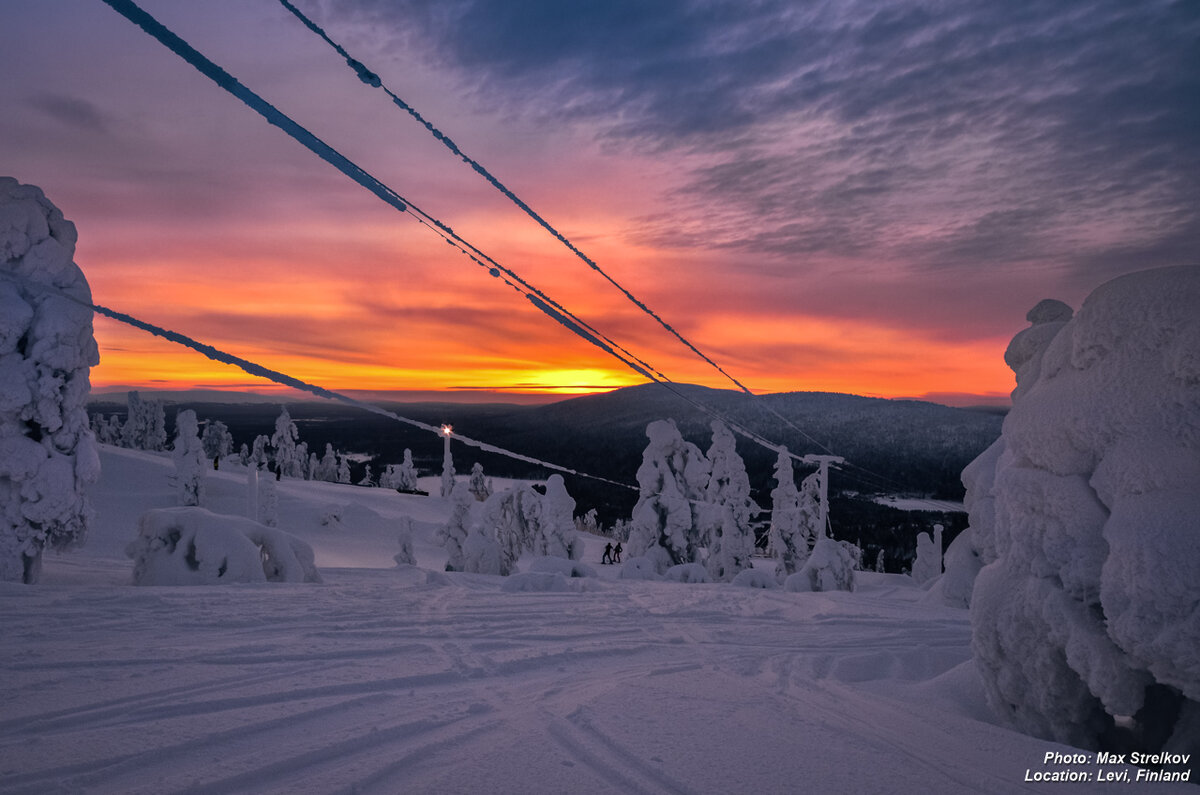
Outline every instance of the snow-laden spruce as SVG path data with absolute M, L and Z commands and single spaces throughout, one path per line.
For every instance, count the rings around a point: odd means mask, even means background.
M 63 549 L 83 541 L 90 515 L 84 487 L 99 476 L 99 458 L 86 411 L 90 368 L 100 361 L 93 333 L 90 289 L 82 272 L 73 261 L 77 230 L 36 186 L 24 185 L 9 177 L 0 177 L 0 581 L 37 582 L 44 548 Z
M 673 420 L 657 420 L 647 426 L 646 435 L 649 440 L 636 476 L 639 487 L 639 498 L 632 512 L 628 549 L 630 558 L 645 557 L 651 561 L 657 574 L 662 574 L 673 565 L 696 562 L 704 519 L 704 502 L 711 471 L 709 461 L 695 445 L 683 440 Z
M 713 581 L 731 581 L 738 573 L 751 567 L 751 560 L 754 550 L 754 535 L 750 520 L 762 509 L 750 497 L 750 484 L 744 463 L 736 450 L 736 439 L 724 422 L 717 420 L 711 423 L 712 441 L 707 457 L 710 465 L 710 475 L 705 497 L 711 507 L 706 518 L 707 525 L 704 539 L 707 549 L 706 565 Z
M 1114 716 L 1132 717 L 1138 750 L 1200 750 L 1200 502 L 1200 266 L 1143 271 L 1115 279 L 1092 292 L 1074 318 L 1057 302 L 1043 302 L 1028 315 L 1033 325 L 1015 336 L 1004 357 L 1018 377 L 1013 406 L 1004 423 L 1002 439 L 964 470 L 973 550 L 983 564 L 970 599 L 974 654 L 993 709 L 1026 732 L 1082 747 L 1116 747 Z M 957 575 L 972 557 L 956 551 L 945 576 Z
M 233 449 L 233 438 L 226 424 L 219 420 L 208 420 L 201 437 L 205 457 L 209 460 L 214 462 L 214 469 L 218 469 L 220 460 L 230 454 Z
M 918 584 L 925 584 L 937 578 L 942 574 L 943 562 L 943 526 L 935 523 L 933 536 L 926 532 L 922 532 L 917 534 L 916 555 L 911 572 L 912 577 Z
M 781 581 L 798 570 L 808 558 L 810 548 L 820 534 L 818 498 L 819 484 L 819 473 L 813 473 L 804 480 L 801 489 L 797 489 L 794 478 L 792 459 L 786 448 L 782 448 L 776 461 L 774 476 L 777 485 L 772 491 L 772 513 L 768 539 L 768 552 L 776 562 L 776 575 Z
M 206 458 L 204 448 L 199 435 L 199 427 L 195 411 L 187 408 L 176 415 L 176 433 L 172 453 L 176 469 L 175 476 L 180 506 L 198 506 L 202 504 L 205 490 Z

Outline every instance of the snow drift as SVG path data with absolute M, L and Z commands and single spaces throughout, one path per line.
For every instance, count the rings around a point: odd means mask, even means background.
M 982 563 L 971 598 L 973 649 L 992 707 L 1026 732 L 1088 748 L 1123 746 L 1121 725 L 1132 723 L 1137 750 L 1200 750 L 1200 476 L 1200 266 L 1131 273 L 1097 288 L 1075 316 L 1059 302 L 1041 302 L 1028 316 L 1033 325 L 1015 336 L 1004 357 L 1017 376 L 1013 408 L 1005 420 L 1002 438 L 964 471 L 974 553 Z M 972 566 L 972 556 L 960 550 L 948 558 L 948 577 Z

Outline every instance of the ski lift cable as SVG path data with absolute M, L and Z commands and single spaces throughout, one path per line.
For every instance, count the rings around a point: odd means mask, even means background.
M 440 437 L 445 436 L 444 428 L 409 418 L 367 402 L 304 381 L 232 354 L 182 334 L 139 319 L 132 316 L 78 297 L 48 285 L 22 280 L 24 285 L 54 294 L 97 313 L 195 351 L 214 361 L 237 367 L 249 374 L 326 399 L 343 403 L 411 426 L 434 434 Z M 637 487 L 519 453 L 456 433 L 452 437 L 471 447 L 563 473 L 594 480 L 636 491 Z M 7 274 L 0 274 L 9 281 L 16 281 Z
M 198 51 L 131 0 L 101 0 L 263 117 L 397 210 L 411 215 L 481 266 L 506 275 L 505 282 L 529 299 L 535 306 L 561 323 L 563 317 L 573 321 L 562 325 L 611 354 L 619 346 L 598 344 L 597 340 L 608 339 L 560 304 L 471 244 L 438 219 L 427 213 L 370 174 L 254 92 Z M 692 399 L 684 398 L 708 414 L 724 421 L 736 432 L 774 451 L 782 451 L 782 446 L 774 443 Z M 640 374 L 659 383 L 669 382 L 668 378 L 653 376 L 652 369 L 618 355 L 620 360 Z M 677 395 L 684 397 L 678 390 L 671 389 Z
M 611 284 L 636 306 L 748 396 L 758 397 L 746 386 L 700 350 L 629 290 L 617 281 L 480 163 L 464 152 L 453 140 L 424 117 L 421 113 L 386 86 L 378 74 L 370 69 L 329 36 L 327 32 L 288 0 L 279 0 L 280 4 L 296 17 L 303 25 L 333 48 L 362 82 L 369 86 L 384 91 L 394 104 L 427 129 L 433 137 L 491 184 L 514 204 L 565 246 L 577 257 Z M 833 452 L 772 406 L 766 405 L 767 411 L 809 441 L 828 453 Z M 643 361 L 638 362 L 643 366 L 649 366 Z
M 396 106 L 407 113 L 429 131 L 432 136 L 479 174 L 532 219 L 570 250 L 573 254 L 617 289 L 631 302 L 655 321 L 684 345 L 745 393 L 752 394 L 749 389 L 698 348 L 658 314 L 603 269 L 482 165 L 460 149 L 458 145 L 383 83 L 378 75 L 352 56 L 320 27 L 288 0 L 279 0 L 281 4 L 311 31 L 332 47 L 345 61 L 363 83 L 384 91 Z

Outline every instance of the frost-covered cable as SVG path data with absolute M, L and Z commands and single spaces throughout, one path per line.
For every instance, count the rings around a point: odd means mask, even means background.
M 343 403 L 417 428 L 443 437 L 442 427 L 421 422 L 329 389 L 312 384 L 229 353 L 180 333 L 152 324 L 116 310 L 75 297 L 47 285 L 34 285 L 38 289 L 51 292 L 97 313 L 195 351 L 214 361 L 237 367 L 249 374 L 326 399 Z M 590 479 L 633 490 L 637 487 L 525 455 L 460 434 L 455 433 L 453 438 L 471 447 L 567 474 Z
M 278 0 L 281 4 L 312 32 L 334 49 L 363 83 L 385 92 L 393 103 L 427 129 L 432 136 L 484 178 L 506 197 L 565 246 L 582 261 L 625 295 L 627 299 L 653 319 L 699 357 L 746 394 L 757 397 L 752 391 L 684 337 L 671 325 L 611 276 L 480 163 L 464 152 L 453 140 L 425 118 L 422 114 L 383 83 L 380 77 L 329 36 L 327 32 L 288 0 Z M 810 442 L 827 452 L 832 452 L 788 418 L 772 407 L 765 406 L 766 410 Z M 612 341 L 607 339 L 608 344 L 635 360 L 642 367 L 654 369 Z
M 131 0 L 101 0 L 277 127 L 397 210 L 411 215 L 494 276 L 504 274 L 506 283 L 527 297 L 536 307 L 579 336 L 617 358 L 635 371 L 661 384 L 671 384 L 670 380 L 631 354 L 627 357 L 620 354 L 624 349 L 509 268 L 501 264 L 460 236 L 450 227 L 404 198 L 261 97 L 205 56 Z M 741 435 L 777 452 L 782 448 L 672 388 L 672 392 L 715 418 L 721 419 Z M 784 422 L 795 427 L 788 419 L 769 408 Z
M 288 0 L 279 0 L 282 5 L 302 22 L 307 28 L 326 42 L 341 56 L 362 82 L 385 92 L 396 106 L 403 110 L 428 130 L 432 136 L 479 174 L 501 193 L 571 251 L 578 258 L 617 289 L 632 303 L 649 316 L 695 354 L 745 393 L 752 394 L 749 389 L 698 348 L 658 314 L 603 269 L 481 164 L 461 150 L 457 144 L 383 83 L 378 75 L 352 56 L 320 27 Z

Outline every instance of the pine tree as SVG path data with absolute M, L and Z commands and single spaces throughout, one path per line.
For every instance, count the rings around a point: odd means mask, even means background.
M 217 463 L 222 458 L 230 454 L 233 446 L 233 438 L 226 425 L 221 420 L 209 420 L 206 425 L 201 438 L 205 457 Z M 219 468 L 216 464 L 213 468 Z
M 414 492 L 418 491 L 418 474 L 413 463 L 412 454 L 411 450 L 406 448 L 404 452 L 403 460 L 397 473 L 398 477 L 397 488 L 403 492 Z

